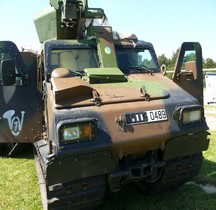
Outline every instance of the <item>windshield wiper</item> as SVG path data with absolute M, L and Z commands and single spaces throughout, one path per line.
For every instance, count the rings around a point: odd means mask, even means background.
M 70 73 L 76 75 L 76 76 L 80 76 L 81 77 L 85 75 L 85 74 L 78 71 L 74 71 L 69 69 Z
M 138 72 L 149 73 L 150 73 L 152 76 L 153 72 L 152 70 L 147 68 L 148 67 L 140 66 L 128 66 L 129 69 L 134 69 L 138 71 Z

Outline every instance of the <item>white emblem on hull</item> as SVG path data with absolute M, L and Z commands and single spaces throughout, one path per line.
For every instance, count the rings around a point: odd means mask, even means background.
M 23 125 L 25 111 L 21 111 L 21 118 L 17 117 L 19 116 L 14 116 L 15 112 L 14 110 L 10 110 L 6 112 L 3 115 L 4 118 L 7 119 L 9 127 L 11 131 L 11 132 L 14 136 L 18 136 L 20 133 L 22 129 Z

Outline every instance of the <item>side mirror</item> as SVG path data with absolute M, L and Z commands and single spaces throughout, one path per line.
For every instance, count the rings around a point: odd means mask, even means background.
M 16 78 L 15 73 L 16 75 L 15 68 L 15 62 L 12 60 L 2 60 L 1 63 L 2 79 L 3 85 L 8 86 L 14 85 L 16 81 Z

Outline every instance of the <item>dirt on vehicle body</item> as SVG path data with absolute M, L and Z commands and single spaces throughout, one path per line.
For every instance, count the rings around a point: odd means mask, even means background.
M 1 92 L 4 103 L 1 110 L 2 116 L 1 125 L 8 130 L 1 131 L 1 142 L 10 143 L 34 142 L 35 149 L 42 169 L 42 173 L 45 180 L 47 193 L 47 203 L 45 208 L 52 209 L 93 209 L 100 205 L 107 188 L 114 192 L 120 190 L 123 185 L 133 182 L 138 182 L 145 191 L 159 191 L 177 187 L 185 183 L 198 173 L 202 163 L 202 152 L 208 148 L 208 127 L 205 120 L 203 105 L 202 64 L 201 46 L 197 43 L 183 43 L 178 58 L 172 80 L 168 79 L 160 69 L 154 49 L 151 43 L 138 40 L 135 35 L 123 35 L 112 31 L 102 9 L 89 9 L 86 1 L 57 1 L 51 0 L 52 9 L 47 13 L 42 13 L 35 21 L 40 41 L 43 43 L 41 52 L 38 57 L 23 53 L 22 58 L 13 42 L 0 42 L 2 58 L 6 57 L 1 63 L 2 79 Z M 192 54 L 193 61 L 186 59 Z

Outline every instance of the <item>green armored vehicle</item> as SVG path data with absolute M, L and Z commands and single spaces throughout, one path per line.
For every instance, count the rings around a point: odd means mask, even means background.
M 1 121 L 0 140 L 3 153 L 9 147 L 8 155 L 21 143 L 34 143 L 36 154 L 41 167 L 41 174 L 46 183 L 47 202 L 43 207 L 50 209 L 94 209 L 101 204 L 106 190 L 117 191 L 125 184 L 136 182 L 146 191 L 152 192 L 159 192 L 180 186 L 199 173 L 202 162 L 202 151 L 207 150 L 209 142 L 208 135 L 208 127 L 205 120 L 203 105 L 202 53 L 200 44 L 188 42 L 182 44 L 172 79 L 167 78 L 164 71 L 160 69 L 152 43 L 138 40 L 135 35 L 113 32 L 102 9 L 89 8 L 86 0 L 50 0 L 51 8 L 43 12 L 35 19 L 36 28 L 42 47 L 39 55 L 28 52 L 19 52 L 14 43 L 5 41 L 0 42 L 1 76 L 0 94 L 2 100 L 0 110 Z

